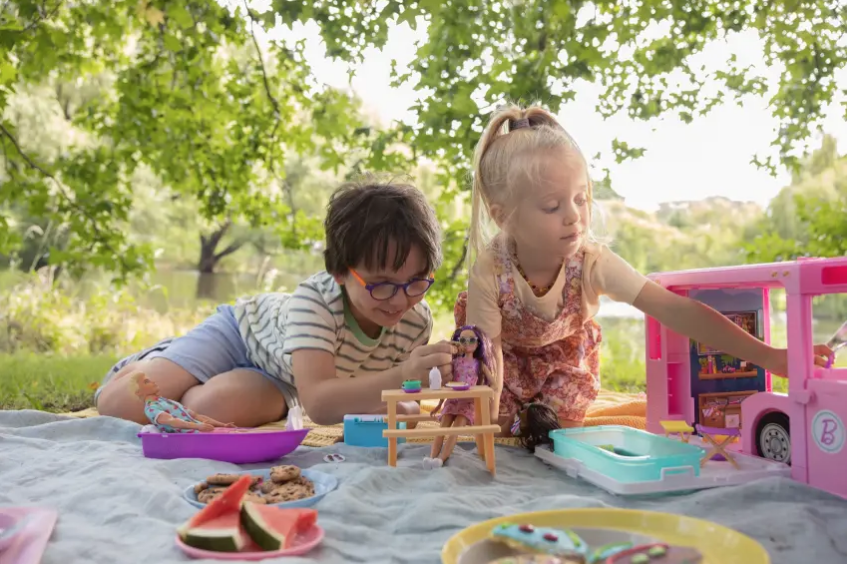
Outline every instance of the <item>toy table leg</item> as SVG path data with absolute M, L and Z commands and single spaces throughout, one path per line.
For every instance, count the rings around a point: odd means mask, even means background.
M 737 437 L 729 435 L 725 437 L 722 442 L 718 444 L 710 434 L 705 433 L 703 437 L 709 442 L 712 447 L 711 451 L 707 453 L 701 462 L 701 466 L 703 466 L 715 455 L 719 455 L 725 458 L 734 468 L 740 470 L 739 466 L 732 456 L 726 452 L 725 447 L 731 443 Z
M 490 432 L 488 433 L 483 433 L 483 440 L 485 447 L 486 455 L 485 459 L 488 469 L 494 477 L 496 469 L 494 449 L 494 434 Z M 481 416 L 481 425 L 491 425 L 490 410 L 489 400 L 482 406 L 483 400 L 484 399 L 479 397 L 475 399 L 476 406 L 476 410 L 480 410 Z
M 483 434 L 476 434 L 475 439 L 479 456 L 482 460 L 486 461 L 487 456 L 485 442 Z M 475 414 L 475 425 L 482 425 L 482 417 L 481 398 L 476 398 L 474 402 Z
M 396 415 L 397 406 L 395 400 L 389 400 L 387 403 L 387 428 L 392 430 L 397 429 Z M 395 468 L 397 461 L 397 437 L 388 437 L 388 465 Z

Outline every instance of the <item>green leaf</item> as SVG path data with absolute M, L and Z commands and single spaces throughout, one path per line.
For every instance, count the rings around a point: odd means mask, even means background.
M 166 48 L 171 51 L 175 52 L 179 52 L 182 48 L 182 44 L 179 39 L 172 35 L 168 34 L 163 36 L 163 43 Z
M 188 29 L 194 26 L 194 21 L 189 11 L 178 3 L 172 1 L 167 9 L 166 13 L 169 20 L 173 20 L 181 29 Z

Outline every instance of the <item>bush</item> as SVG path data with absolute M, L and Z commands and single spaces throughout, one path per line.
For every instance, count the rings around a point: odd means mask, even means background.
M 23 281 L 0 293 L 0 353 L 12 353 L 24 351 L 65 355 L 121 355 L 146 347 L 163 338 L 185 333 L 213 311 L 213 306 L 199 306 L 196 310 L 172 308 L 165 314 L 140 306 L 128 290 L 102 286 L 87 289 L 86 296 L 81 291 L 64 285 L 54 285 L 49 277 L 40 273 L 27 276 Z

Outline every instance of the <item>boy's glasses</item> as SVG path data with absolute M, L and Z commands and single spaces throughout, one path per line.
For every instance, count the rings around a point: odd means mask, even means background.
M 395 296 L 400 288 L 402 289 L 408 297 L 416 297 L 425 294 L 434 282 L 434 278 L 431 276 L 427 278 L 414 278 L 405 283 L 382 282 L 373 284 L 367 283 L 354 269 L 348 269 L 351 274 L 370 294 L 373 299 L 380 301 L 388 300 Z
M 456 340 L 456 342 L 462 345 L 477 345 L 478 343 L 478 338 L 473 336 L 474 337 L 461 337 Z

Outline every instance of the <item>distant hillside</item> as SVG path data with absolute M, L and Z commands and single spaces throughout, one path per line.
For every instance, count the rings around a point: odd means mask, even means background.
M 750 202 L 735 202 L 724 198 L 716 197 L 699 201 L 666 203 L 654 214 L 630 208 L 621 200 L 598 201 L 605 215 L 605 234 L 610 240 L 609 246 L 641 272 L 647 273 L 667 270 L 741 264 L 743 259 L 739 243 L 751 231 L 764 212 L 758 205 Z

